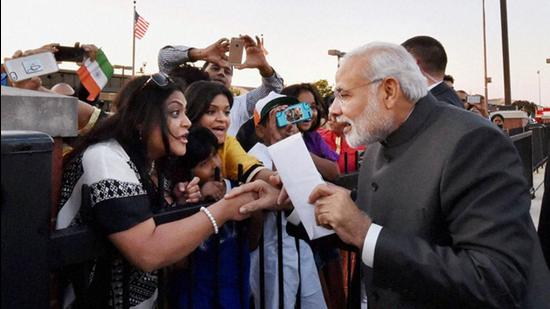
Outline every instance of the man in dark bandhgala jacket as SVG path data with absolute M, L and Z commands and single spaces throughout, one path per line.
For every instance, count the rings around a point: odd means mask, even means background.
M 425 83 L 414 61 L 402 47 L 393 44 L 375 43 L 358 49 L 346 55 L 336 76 L 337 100 L 330 109 L 334 115 L 350 124 L 346 137 L 352 145 L 368 144 L 359 178 L 357 199 L 354 203 L 345 190 L 334 186 L 322 185 L 313 192 L 311 198 L 316 206 L 317 222 L 332 227 L 343 241 L 361 249 L 366 290 L 369 308 L 430 307 L 450 307 L 541 308 L 550 304 L 550 278 L 529 212 L 530 198 L 527 184 L 523 176 L 521 161 L 510 139 L 481 117 L 456 109 L 426 93 Z
M 544 194 L 542 200 L 538 226 L 538 234 L 540 239 L 541 245 L 547 264 L 550 268 L 550 167 L 548 163 L 546 163 L 545 173 L 544 180 Z M 550 144 L 548 147 L 550 148 Z
M 346 54 L 336 75 L 336 99 L 330 109 L 337 120 L 349 123 L 344 133 L 351 146 L 368 145 L 359 174 L 356 201 L 352 200 L 348 191 L 334 185 L 323 184 L 316 187 L 309 197 L 315 208 L 316 223 L 333 229 L 342 241 L 358 248 L 361 259 L 363 295 L 355 297 L 356 303 L 368 301 L 368 309 L 377 308 L 546 308 L 550 305 L 550 277 L 529 212 L 530 196 L 518 153 L 508 137 L 486 120 L 465 110 L 460 110 L 438 100 L 427 91 L 426 82 L 413 58 L 402 46 L 385 43 L 372 43 Z M 250 210 L 269 207 L 277 193 L 270 193 L 269 186 L 256 182 L 240 189 L 257 191 L 260 197 L 253 205 L 244 205 L 241 210 Z M 296 222 L 293 212 L 288 215 L 288 222 Z

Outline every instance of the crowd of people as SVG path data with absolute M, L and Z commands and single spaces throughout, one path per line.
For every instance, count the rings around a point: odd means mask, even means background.
M 313 84 L 303 83 L 285 86 L 283 79 L 267 60 L 262 40 L 244 35 L 246 61 L 233 67 L 228 61 L 229 40 L 223 38 L 204 48 L 175 45 L 161 47 L 158 58 L 160 72 L 133 78 L 120 90 L 108 113 L 81 100 L 78 104 L 79 137 L 71 141 L 65 153 L 62 187 L 56 223 L 57 230 L 82 223 L 84 198 L 91 206 L 93 227 L 113 246 L 107 257 L 95 260 L 87 278 L 91 295 L 83 304 L 76 283 L 66 279 L 61 297 L 64 307 L 117 308 L 154 308 L 159 302 L 159 270 L 164 269 L 171 308 L 343 308 L 349 305 L 355 308 L 448 307 L 542 308 L 550 303 L 550 277 L 529 212 L 530 199 L 520 160 L 513 145 L 500 129 L 498 116 L 490 119 L 483 96 L 479 102 L 468 101 L 468 93 L 453 90 L 453 78 L 446 74 L 447 55 L 440 42 L 429 36 L 416 36 L 400 44 L 370 43 L 345 54 L 337 73 L 334 96 L 323 98 Z M 294 134 L 301 134 L 315 166 L 326 183 L 306 193 L 315 210 L 317 224 L 336 231 L 334 235 L 317 241 L 308 239 L 269 154 L 268 147 Z M 243 95 L 235 96 L 230 90 L 235 69 L 253 69 L 259 72 L 262 85 Z M 157 225 L 152 215 L 167 208 L 199 205 L 201 210 L 183 219 Z M 312 117 L 280 126 L 276 117 L 290 106 L 306 103 Z M 11 86 L 74 96 L 75 91 L 65 83 L 46 90 L 38 77 Z M 331 184 L 350 172 L 359 172 L 357 189 L 351 191 Z M 55 43 L 38 49 L 14 54 L 14 58 L 43 51 L 56 51 Z M 86 54 L 92 58 L 97 47 L 86 45 Z M 197 61 L 205 61 L 200 69 L 192 64 Z M 357 289 L 346 289 L 352 279 Z

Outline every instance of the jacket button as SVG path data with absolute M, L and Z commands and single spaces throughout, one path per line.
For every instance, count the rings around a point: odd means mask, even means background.
M 384 161 L 387 163 L 389 163 L 391 160 L 392 159 L 391 156 L 387 155 L 385 156 L 384 157 Z
M 376 192 L 378 188 L 378 184 L 373 182 L 374 183 L 371 183 L 372 190 L 375 192 Z

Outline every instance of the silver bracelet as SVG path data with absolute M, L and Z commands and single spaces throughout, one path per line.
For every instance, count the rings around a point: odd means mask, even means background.
M 214 234 L 218 234 L 219 231 L 217 223 L 214 217 L 208 209 L 204 207 L 202 207 L 201 206 L 200 211 L 206 214 L 210 221 L 214 229 Z

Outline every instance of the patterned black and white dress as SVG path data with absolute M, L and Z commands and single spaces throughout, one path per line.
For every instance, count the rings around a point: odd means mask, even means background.
M 61 207 L 57 217 L 56 229 L 62 229 L 80 223 L 80 213 L 82 185 L 89 186 L 91 194 L 91 207 L 94 226 L 105 236 L 127 230 L 140 223 L 152 217 L 151 204 L 136 167 L 123 147 L 114 139 L 89 146 L 80 156 L 74 158 L 65 166 L 62 186 Z M 109 256 L 107 263 L 107 275 L 99 276 L 92 271 L 90 275 L 90 283 L 97 277 L 109 278 L 110 288 L 105 289 L 106 304 L 111 308 L 152 308 L 156 306 L 158 278 L 156 272 L 148 273 L 141 271 L 132 265 L 117 252 Z M 69 286 L 63 301 L 65 308 L 70 308 L 75 299 L 73 289 Z

